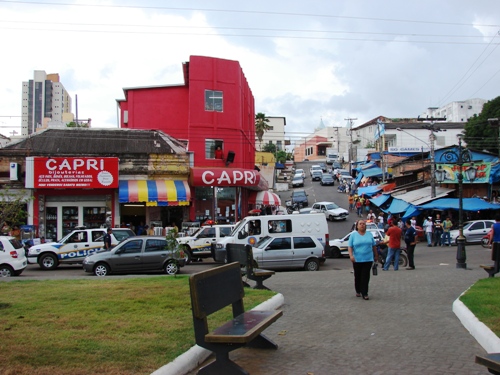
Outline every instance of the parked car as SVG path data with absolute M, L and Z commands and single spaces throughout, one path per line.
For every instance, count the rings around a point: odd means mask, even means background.
M 330 257 L 337 258 L 343 256 L 348 256 L 348 242 L 351 235 L 355 231 L 353 230 L 343 237 L 336 239 L 330 240 L 330 248 L 326 253 L 326 257 Z M 384 231 L 375 227 L 370 226 L 369 229 L 367 226 L 367 232 L 370 232 L 374 236 L 375 241 L 379 241 L 383 239 L 385 235 Z
M 323 175 L 323 173 L 322 171 L 314 170 L 311 175 L 312 181 L 320 181 Z
M 330 186 L 334 186 L 334 180 L 332 176 L 330 174 L 324 173 L 320 181 L 320 185 L 324 186 L 328 185 Z
M 310 175 L 312 176 L 313 172 L 313 171 L 317 171 L 322 172 L 322 169 L 320 165 L 312 165 L 309 170 Z
M 300 204 L 304 207 L 308 206 L 308 200 L 306 192 L 302 189 L 292 190 L 291 200 L 291 204 Z
M 302 177 L 303 178 L 305 179 L 306 178 L 305 171 L 302 169 L 296 169 L 295 171 L 295 175 L 300 174 Z
M 19 276 L 24 270 L 27 266 L 27 259 L 25 254 L 25 250 L 22 242 L 10 236 L 0 236 L 0 277 Z
M 339 169 L 343 168 L 342 167 L 341 163 L 337 162 L 333 162 L 332 166 L 332 170 Z
M 326 173 L 327 171 L 327 165 L 324 163 L 319 163 L 320 168 L 321 166 L 322 171 Z
M 313 204 L 312 209 L 318 212 L 324 213 L 327 219 L 331 221 L 338 220 L 346 220 L 349 214 L 347 210 L 338 206 L 338 205 L 333 202 L 329 202 L 323 201 L 325 202 L 317 202 Z
M 179 272 L 179 269 L 185 265 L 185 258 L 182 250 L 170 250 L 167 246 L 167 239 L 162 236 L 139 236 L 129 238 L 123 241 L 110 251 L 101 251 L 86 257 L 83 262 L 83 267 L 86 272 L 93 273 L 97 276 L 103 277 L 113 273 L 125 273 L 140 272 L 163 271 L 169 275 L 173 275 Z
M 61 263 L 70 264 L 75 264 L 82 263 L 86 256 L 104 248 L 104 236 L 107 230 L 103 228 L 96 228 L 94 229 L 77 229 L 68 234 L 60 240 L 56 242 L 50 242 L 33 246 L 29 248 L 28 255 L 28 264 L 39 264 L 40 268 L 45 270 L 57 268 Z M 136 235 L 132 230 L 125 228 L 112 228 L 112 246 L 116 245 L 121 241 L 118 239 L 123 239 Z
M 236 225 L 224 224 L 219 225 L 203 226 L 191 236 L 181 237 L 177 238 L 177 242 L 181 245 L 182 250 L 184 251 L 185 263 L 190 264 L 193 259 L 213 257 L 216 243 L 223 238 L 230 235 L 235 226 Z
M 304 187 L 304 179 L 301 174 L 297 174 L 293 177 L 292 182 L 292 187 Z
M 467 243 L 480 243 L 483 236 L 489 233 L 491 226 L 494 224 L 494 220 L 476 220 L 470 221 L 464 223 L 463 229 L 463 233 Z M 451 241 L 456 244 L 459 233 L 459 229 L 452 229 L 450 232 Z
M 283 235 L 270 237 L 270 236 L 263 237 L 253 248 L 253 255 L 258 267 L 265 269 L 304 269 L 308 271 L 315 271 L 319 270 L 319 265 L 325 262 L 324 246 L 314 236 L 304 235 Z

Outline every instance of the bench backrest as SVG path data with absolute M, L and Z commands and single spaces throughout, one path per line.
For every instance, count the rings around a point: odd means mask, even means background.
M 245 245 L 246 259 L 247 274 L 252 274 L 254 273 L 254 269 L 253 264 L 254 266 L 254 260 L 252 246 L 250 245 Z
M 227 255 L 226 253 L 228 263 L 237 262 L 239 262 L 241 266 L 246 266 L 247 262 L 247 256 L 245 250 L 245 245 L 243 244 L 227 244 L 226 247 Z
M 237 261 L 229 264 L 217 267 L 191 275 L 189 280 L 193 318 L 205 320 L 207 316 L 229 305 L 233 305 L 233 314 L 237 315 L 244 312 L 243 303 L 244 292 L 240 269 L 240 265 Z

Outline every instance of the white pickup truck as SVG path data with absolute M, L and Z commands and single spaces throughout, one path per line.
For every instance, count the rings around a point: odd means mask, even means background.
M 186 264 L 189 264 L 193 259 L 214 257 L 214 251 L 216 243 L 223 238 L 231 235 L 234 225 L 223 224 L 223 225 L 202 226 L 200 229 L 191 236 L 187 237 L 180 237 L 176 239 L 184 251 Z
M 102 228 L 96 229 L 81 229 L 75 230 L 70 233 L 57 242 L 50 242 L 32 246 L 29 250 L 28 255 L 28 264 L 39 264 L 40 268 L 47 270 L 51 270 L 56 268 L 61 264 L 75 264 L 82 263 L 86 256 L 90 255 L 104 248 L 104 236 L 106 233 L 106 229 Z M 124 228 L 113 228 L 112 241 L 113 246 L 117 244 L 122 240 L 135 235 L 132 230 Z

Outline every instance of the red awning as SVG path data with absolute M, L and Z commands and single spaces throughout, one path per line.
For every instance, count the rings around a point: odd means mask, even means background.
M 257 204 L 269 206 L 280 206 L 281 202 L 280 198 L 277 194 L 267 191 L 261 191 L 257 192 L 251 192 L 249 195 L 249 203 L 252 204 Z

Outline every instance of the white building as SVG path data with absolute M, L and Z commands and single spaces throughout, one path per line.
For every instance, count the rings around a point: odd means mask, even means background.
M 22 84 L 22 136 L 26 136 L 42 129 L 49 127 L 65 127 L 67 123 L 73 121 L 74 117 L 71 111 L 71 98 L 60 81 L 58 74 L 48 74 L 44 71 L 34 71 L 34 78 Z
M 480 114 L 487 100 L 476 98 L 474 99 L 470 99 L 463 101 L 457 101 L 449 103 L 442 107 L 429 107 L 421 116 L 421 118 L 446 118 L 446 122 L 467 122 L 472 116 Z
M 286 117 L 265 116 L 270 121 L 267 123 L 270 127 L 270 130 L 265 131 L 261 142 L 256 138 L 255 143 L 257 151 L 263 151 L 265 144 L 272 144 L 276 145 L 276 150 L 280 151 L 285 149 L 285 135 Z

